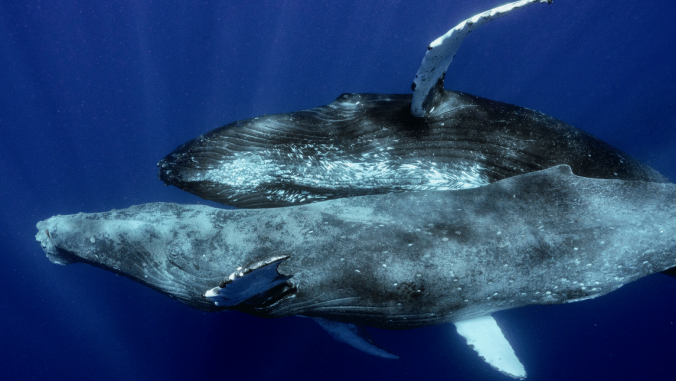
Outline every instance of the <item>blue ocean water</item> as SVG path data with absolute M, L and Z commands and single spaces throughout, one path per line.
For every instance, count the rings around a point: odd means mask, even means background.
M 448 324 L 407 331 L 369 330 L 376 342 L 402 357 L 395 361 L 371 357 L 334 340 L 316 324 L 304 318 L 262 319 L 234 312 L 209 314 L 194 310 L 127 279 L 86 265 L 58 266 L 50 263 L 35 240 L 35 223 L 56 214 L 103 211 L 148 202 L 207 203 L 157 180 L 156 162 L 180 144 L 227 122 L 264 114 L 294 111 L 327 104 L 344 92 L 406 93 L 429 43 L 465 18 L 505 2 L 496 0 L 392 1 L 148 1 L 0 1 L 0 211 L 0 374 L 6 380 L 77 379 L 114 380 L 254 379 L 333 380 L 355 379 L 507 380 L 480 360 Z M 556 0 L 552 5 L 536 5 L 485 25 L 467 38 L 447 74 L 445 87 L 542 111 L 593 134 L 654 167 L 671 180 L 676 180 L 676 30 L 673 26 L 676 9 L 661 1 L 620 0 L 611 2 Z M 671 368 L 676 351 L 676 279 L 657 273 L 597 299 L 567 305 L 520 308 L 495 314 L 533 380 L 673 379 Z

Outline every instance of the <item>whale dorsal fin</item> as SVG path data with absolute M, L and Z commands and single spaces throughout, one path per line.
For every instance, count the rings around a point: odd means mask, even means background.
M 506 14 L 513 10 L 527 6 L 537 2 L 550 4 L 553 0 L 520 0 L 497 7 L 476 15 L 465 20 L 431 43 L 412 84 L 413 96 L 411 112 L 414 117 L 425 117 L 434 106 L 436 97 L 443 89 L 444 76 L 463 40 L 474 28 Z
M 508 342 L 494 318 L 490 314 L 476 318 L 460 321 L 454 323 L 458 333 L 466 339 L 469 346 L 478 353 L 480 357 L 492 367 L 506 375 L 518 379 L 524 379 L 526 376 L 526 370 L 517 357 L 509 342 Z
M 397 359 L 400 357 L 376 345 L 364 327 L 354 324 L 338 322 L 321 318 L 313 317 L 312 319 L 325 329 L 334 339 L 345 343 L 361 351 L 380 357 L 388 359 Z

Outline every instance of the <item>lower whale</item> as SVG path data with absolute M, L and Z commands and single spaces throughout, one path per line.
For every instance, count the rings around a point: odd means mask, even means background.
M 458 92 L 440 89 L 431 112 L 422 119 L 410 115 L 412 95 L 362 94 L 344 94 L 326 106 L 286 114 L 268 115 L 229 124 L 183 144 L 158 163 L 160 180 L 208 200 L 243 208 L 263 208 L 296 205 L 345 197 L 406 191 L 466 189 L 485 185 L 506 178 L 563 164 L 569 165 L 575 174 L 586 177 L 661 182 L 668 181 L 653 169 L 587 133 L 543 113 Z
M 315 318 L 333 334 L 360 349 L 385 357 L 394 356 L 361 338 L 364 325 L 397 330 L 453 322 L 477 351 L 500 344 L 480 345 L 484 337 L 473 337 L 475 332 L 500 331 L 490 316 L 492 312 L 529 305 L 566 303 L 598 297 L 637 279 L 676 266 L 676 185 L 650 182 L 585 178 L 573 174 L 569 166 L 559 166 L 510 178 L 482 187 L 464 190 L 394 193 L 341 199 L 287 208 L 222 210 L 205 206 L 156 203 L 103 213 L 56 216 L 38 223 L 37 239 L 51 261 L 62 264 L 82 262 L 109 270 L 151 287 L 194 308 L 208 311 L 237 310 L 263 317 L 306 316 Z M 510 375 L 525 376 L 520 370 L 503 370 Z

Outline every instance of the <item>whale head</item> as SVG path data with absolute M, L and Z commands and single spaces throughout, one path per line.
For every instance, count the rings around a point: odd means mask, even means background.
M 176 215 L 171 215 L 156 203 L 124 210 L 95 214 L 58 215 L 37 223 L 38 233 L 36 238 L 52 262 L 59 264 L 84 263 L 98 267 L 132 279 L 161 292 L 194 308 L 211 311 L 225 309 L 217 306 L 203 295 L 207 290 L 217 286 L 237 269 L 236 257 L 224 255 L 215 257 L 209 241 L 187 238 L 188 232 L 182 228 L 197 221 L 194 214 L 186 213 L 182 215 L 184 221 L 176 221 Z M 209 222 L 203 221 L 205 235 L 219 233 L 210 231 Z
M 231 309 L 243 311 L 256 315 L 263 315 L 266 307 L 295 291 L 287 281 L 292 277 L 280 274 L 276 269 L 289 255 L 272 255 L 259 249 L 255 254 L 246 253 L 246 249 L 255 245 L 250 241 L 255 239 L 248 230 L 257 227 L 236 225 L 238 217 L 221 210 L 198 205 L 186 206 L 164 203 L 153 203 L 103 213 L 54 216 L 37 224 L 38 231 L 37 238 L 50 261 L 58 264 L 85 263 L 125 276 L 197 309 L 208 311 Z

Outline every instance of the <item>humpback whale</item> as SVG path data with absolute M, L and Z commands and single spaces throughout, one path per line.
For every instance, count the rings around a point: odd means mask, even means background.
M 432 42 L 412 84 L 413 95 L 344 94 L 327 106 L 286 114 L 263 116 L 229 124 L 182 145 L 158 163 L 160 180 L 205 198 L 246 209 L 224 210 L 204 206 L 153 203 L 110 212 L 52 217 L 37 224 L 37 238 L 52 263 L 85 263 L 126 276 L 188 305 L 204 311 L 236 310 L 263 317 L 303 316 L 312 318 L 335 338 L 365 352 L 385 358 L 398 357 L 371 341 L 364 327 L 406 329 L 450 322 L 487 363 L 508 376 L 525 379 L 527 373 L 491 313 L 528 305 L 566 303 L 599 297 L 639 278 L 676 266 L 675 186 L 651 168 L 590 135 L 550 116 L 527 109 L 443 88 L 445 73 L 462 41 L 473 28 L 522 7 L 547 0 L 519 0 L 473 16 Z
M 490 313 L 528 305 L 565 303 L 599 297 L 635 279 L 676 266 L 676 184 L 586 178 L 575 175 L 564 165 L 501 180 L 486 186 L 462 190 L 406 192 L 346 198 L 285 208 L 223 210 L 206 206 L 154 203 L 103 213 L 56 216 L 38 223 L 37 239 L 51 261 L 62 264 L 81 262 L 106 269 L 140 282 L 192 307 L 207 311 L 236 310 L 263 317 L 304 316 L 314 318 L 333 335 L 369 353 L 388 358 L 396 357 L 366 338 L 363 326 L 402 330 L 452 321 L 484 359 L 500 370 L 517 378 L 526 376 L 516 356 L 507 365 L 498 362 L 506 356 L 492 356 L 494 348 L 512 351 Z
M 658 172 L 587 133 L 552 117 L 535 111 L 458 92 L 441 90 L 436 108 L 423 119 L 410 114 L 412 95 L 344 94 L 328 105 L 308 110 L 277 115 L 269 115 L 229 124 L 183 144 L 158 163 L 160 177 L 164 182 L 209 200 L 238 207 L 261 208 L 297 205 L 343 197 L 406 191 L 466 189 L 486 185 L 501 179 L 562 164 L 570 165 L 576 174 L 587 177 L 660 182 L 667 181 Z
M 159 177 L 164 182 L 206 199 L 237 207 L 258 208 L 289 206 L 344 197 L 406 191 L 463 189 L 481 186 L 512 176 L 564 164 L 571 166 L 575 174 L 587 177 L 662 182 L 668 181 L 653 169 L 585 132 L 543 113 L 443 88 L 445 72 L 465 36 L 478 25 L 536 0 L 514 2 L 467 19 L 432 43 L 413 83 L 414 95 L 364 94 L 343 94 L 330 104 L 312 109 L 284 114 L 262 116 L 232 123 L 202 135 L 180 146 L 158 163 Z

